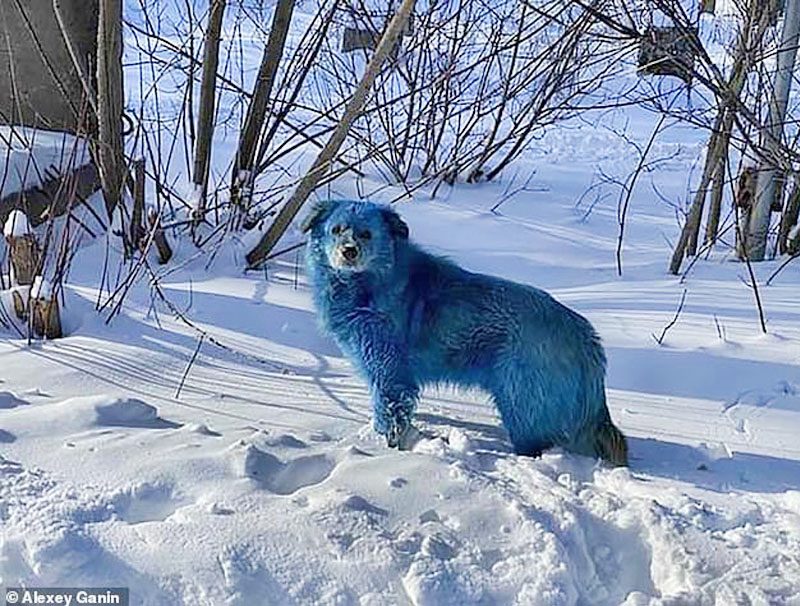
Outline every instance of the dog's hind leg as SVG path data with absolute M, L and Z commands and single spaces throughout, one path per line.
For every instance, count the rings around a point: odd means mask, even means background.
M 530 405 L 522 404 L 506 393 L 495 393 L 493 398 L 501 417 L 503 425 L 507 430 L 516 454 L 534 457 L 538 457 L 546 450 L 554 445 L 552 440 L 536 429 L 536 420 L 531 417 Z
M 613 466 L 628 466 L 628 452 L 627 439 L 609 418 L 594 429 L 594 453 L 599 457 L 606 461 Z

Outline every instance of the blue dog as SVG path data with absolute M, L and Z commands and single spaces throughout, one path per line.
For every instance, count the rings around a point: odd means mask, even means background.
M 471 273 L 446 260 L 425 252 L 408 240 L 409 230 L 395 210 L 363 201 L 328 201 L 317 204 L 303 223 L 303 231 L 310 231 L 307 259 L 316 304 L 322 323 L 363 374 L 371 389 L 375 430 L 386 437 L 390 447 L 402 446 L 410 430 L 412 415 L 423 385 L 441 383 L 480 388 L 491 394 L 517 453 L 534 456 L 555 445 L 583 455 L 599 457 L 614 465 L 627 465 L 627 441 L 609 417 L 604 391 L 605 355 L 598 336 L 588 321 L 540 290 L 487 275 Z

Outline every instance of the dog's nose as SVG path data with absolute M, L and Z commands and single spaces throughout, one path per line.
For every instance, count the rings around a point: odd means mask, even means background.
M 353 261 L 357 257 L 359 252 L 357 248 L 353 246 L 347 246 L 342 249 L 342 254 L 345 259 L 349 261 Z

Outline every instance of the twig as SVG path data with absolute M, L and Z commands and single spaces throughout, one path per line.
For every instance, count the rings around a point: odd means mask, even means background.
M 198 340 L 194 353 L 187 366 L 184 372 L 177 390 L 175 395 L 175 399 L 179 399 L 181 391 L 183 387 L 191 368 L 195 362 L 199 354 L 202 345 L 206 335 L 205 334 L 201 334 Z
M 768 333 L 766 325 L 765 317 L 756 278 L 752 266 L 746 246 L 743 246 L 741 251 L 742 257 L 746 265 L 750 278 L 750 284 L 748 285 L 753 291 L 758 313 L 761 330 L 764 334 Z M 743 235 L 740 228 L 738 213 L 737 210 L 736 217 L 736 230 L 739 241 L 742 241 Z
M 687 293 L 687 289 L 684 289 L 678 307 L 674 316 L 672 320 L 664 327 L 660 336 L 657 338 L 655 334 L 652 335 L 656 342 L 660 345 L 662 345 L 667 333 L 677 322 L 684 305 Z

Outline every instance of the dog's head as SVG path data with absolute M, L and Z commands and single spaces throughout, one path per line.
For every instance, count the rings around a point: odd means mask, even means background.
M 409 232 L 407 226 L 395 211 L 387 207 L 364 201 L 324 201 L 316 204 L 302 224 L 302 229 L 309 232 L 312 251 L 317 257 L 322 256 L 329 266 L 337 271 L 348 272 L 379 271 L 391 265 L 394 261 L 395 245 L 398 240 L 407 240 Z

